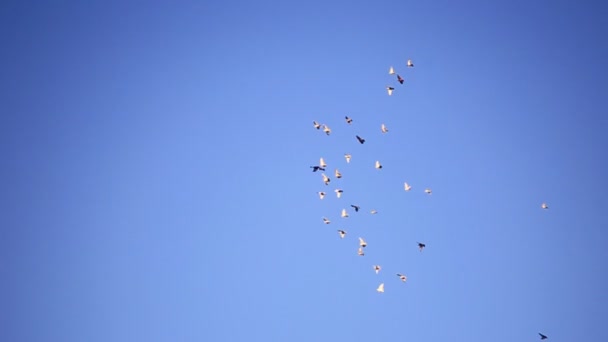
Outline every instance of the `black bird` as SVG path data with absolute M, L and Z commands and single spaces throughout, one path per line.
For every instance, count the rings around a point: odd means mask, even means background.
M 401 84 L 402 84 L 404 83 L 404 79 L 399 75 L 397 75 L 398 82 Z
M 351 205 L 351 207 L 353 207 L 357 213 L 359 211 L 360 207 L 356 205 Z
M 546 336 L 541 333 L 539 333 L 541 340 L 547 339 L 547 336 Z
M 357 135 L 356 137 L 358 141 L 362 144 L 364 144 L 365 140 L 365 139 L 362 138 Z
M 312 173 L 313 172 L 315 172 L 319 170 L 324 171 L 325 171 L 325 169 L 319 166 L 311 166 L 309 167 L 313 169 Z
M 427 246 L 423 243 L 419 243 L 418 241 L 418 246 L 421 252 L 422 252 L 423 248 L 424 248 Z
M 347 116 L 345 116 L 345 119 L 348 124 L 351 124 L 352 123 L 352 119 Z

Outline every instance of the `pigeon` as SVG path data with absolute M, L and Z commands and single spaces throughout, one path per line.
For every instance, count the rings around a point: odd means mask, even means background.
M 402 84 L 404 83 L 404 79 L 399 75 L 397 75 L 398 82 L 401 84 Z
M 407 278 L 406 276 L 401 274 L 397 274 L 397 277 L 398 275 L 400 279 L 404 282 L 406 282 Z
M 324 181 L 325 185 L 328 185 L 330 181 L 330 178 L 328 177 L 324 174 L 322 174 L 323 178 L 323 183 Z
M 374 209 L 372 209 L 370 213 L 373 214 L 377 214 L 377 211 Z
M 313 169 L 312 172 L 315 172 L 319 170 L 324 171 L 325 171 L 325 168 L 324 168 L 320 166 L 311 166 L 309 167 Z
M 428 188 L 424 190 L 425 192 L 426 193 L 430 195 L 432 194 L 432 190 Z
M 367 246 L 367 244 L 360 236 L 359 239 L 360 247 L 363 248 Z
M 546 203 L 542 203 L 541 206 L 542 209 L 548 209 L 549 208 L 547 204 Z
M 421 253 L 422 251 L 426 246 L 424 243 L 419 243 L 418 241 L 418 246 Z
M 345 116 L 345 119 L 348 124 L 351 124 L 352 123 L 352 119 L 347 116 Z
M 376 161 L 375 164 L 375 168 L 378 169 L 382 169 L 382 166 L 379 161 Z
M 324 198 L 326 194 L 325 192 L 318 192 L 318 194 L 321 200 L 324 199 Z
M 355 205 L 351 205 L 351 208 L 352 206 L 355 210 L 355 212 L 358 212 L 360 208 L 359 206 Z
M 357 140 L 361 143 L 359 144 L 363 144 L 365 143 L 365 139 L 361 138 L 360 136 L 356 135 Z
M 414 65 L 411 59 L 408 59 L 407 64 L 408 67 L 414 67 Z
M 393 87 L 387 86 L 386 89 L 388 93 L 389 96 L 391 96 L 394 89 Z
M 341 198 L 341 196 L 343 192 L 343 190 L 341 189 L 336 189 L 334 190 L 336 193 L 337 198 Z
M 323 125 L 324 127 L 324 129 L 323 129 L 327 136 L 328 134 L 328 137 L 331 133 L 331 129 L 326 125 Z
M 320 129 L 321 125 L 315 121 L 313 121 L 314 129 L 315 127 L 318 131 Z
M 344 155 L 345 158 L 347 163 L 350 163 L 351 157 L 351 155 L 347 153 L 347 154 Z
M 377 265 L 375 265 L 373 266 L 376 273 L 377 275 L 381 269 L 381 266 Z
M 389 74 L 391 75 L 395 74 L 395 71 L 393 67 L 391 66 L 389 70 Z
M 328 219 L 324 217 L 322 219 L 325 224 L 330 224 L 331 221 Z
M 346 231 L 342 230 L 337 230 L 339 234 L 340 238 L 344 238 L 346 234 Z
M 410 191 L 412 187 L 406 182 L 404 184 L 404 190 L 406 191 Z
M 349 216 L 347 212 L 346 213 L 346 209 L 342 209 L 341 216 L 343 218 L 348 218 Z
M 539 333 L 541 340 L 547 339 L 547 336 L 542 334 L 543 333 Z
M 322 168 L 325 168 L 327 165 L 322 157 L 321 157 L 319 162 L 319 166 Z
M 385 125 L 386 124 L 382 124 L 381 127 L 381 132 L 383 133 L 387 133 L 388 131 L 388 130 Z
M 378 292 L 380 293 L 384 293 L 384 283 L 381 283 L 377 289 Z
M 359 247 L 358 251 L 358 255 L 360 256 L 364 256 L 364 252 L 362 247 Z
M 335 177 L 339 179 L 340 178 L 342 178 L 342 176 L 338 169 L 336 169 L 335 172 Z

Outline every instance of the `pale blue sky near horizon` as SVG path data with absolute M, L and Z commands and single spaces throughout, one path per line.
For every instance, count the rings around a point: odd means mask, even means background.
M 364 2 L 205 1 L 151 2 L 114 1 L 6 2 L 1 7 L 2 43 L 0 141 L 4 187 L 0 201 L 0 341 L 340 341 L 353 340 L 468 341 L 537 341 L 541 331 L 552 341 L 605 341 L 608 241 L 606 208 L 608 125 L 606 110 L 608 87 L 607 5 L 596 1 L 442 1 Z M 325 187 L 320 172 L 310 172 L 323 156 L 332 183 Z M 367 240 L 366 256 L 357 256 L 358 236 Z M 330 137 L 312 127 L 313 120 L 330 126 Z M 388 72 L 391 65 L 406 79 L 402 86 Z M 345 190 L 340 200 L 334 194 L 336 187 Z M 392 96 L 386 95 L 386 85 L 396 87 Z M 418 240 L 428 245 L 422 253 L 417 248 Z M 402 188 L 405 181 L 414 187 L 408 193 Z M 382 170 L 373 169 L 376 159 L 384 165 Z M 337 228 L 349 232 L 340 240 Z M 395 273 L 409 276 L 403 284 Z M 351 217 L 339 218 L 343 207 Z M 332 177 L 336 167 L 344 178 Z M 322 201 L 316 191 L 328 192 Z M 367 139 L 359 145 L 355 134 Z M 390 132 L 379 132 L 383 122 Z M 348 165 L 343 154 L 353 154 Z M 356 214 L 349 205 L 362 206 Z M 375 292 L 385 282 L 385 293 Z M 375 275 L 373 264 L 383 266 Z

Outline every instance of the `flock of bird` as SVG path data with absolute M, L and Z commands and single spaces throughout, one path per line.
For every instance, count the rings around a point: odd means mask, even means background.
M 323 157 L 320 157 L 318 165 L 309 166 L 313 172 L 321 172 L 322 181 L 325 186 L 329 186 L 331 182 L 331 178 L 326 174 L 328 166 Z M 331 135 L 332 131 L 328 125 L 313 121 L 313 127 L 318 130 L 322 130 L 327 136 Z M 365 250 L 367 243 L 363 237 L 358 237 L 358 247 L 357 254 L 362 257 L 365 256 Z M 395 75 L 399 84 L 403 85 L 405 80 L 392 66 L 389 69 L 389 75 Z M 408 278 L 404 273 L 395 273 L 397 278 L 403 283 L 407 282 Z M 340 229 L 336 229 L 340 239 L 344 239 L 348 234 L 346 230 Z M 379 293 L 385 293 L 385 285 L 382 281 L 375 290 Z M 396 86 L 387 85 L 386 89 L 389 96 L 392 96 Z M 335 167 L 333 175 L 336 179 L 341 179 L 343 174 Z M 337 187 L 334 191 L 337 198 L 341 198 L 344 190 Z M 383 122 L 380 127 L 382 135 L 390 132 Z M 382 269 L 382 265 L 372 265 L 373 270 L 377 275 Z M 345 153 L 344 156 L 347 164 L 350 164 L 352 157 L 351 153 Z M 363 144 L 367 141 L 359 135 L 354 135 L 359 144 Z M 327 196 L 327 192 L 323 191 L 317 191 L 320 200 L 322 200 Z M 418 249 L 421 253 L 427 245 L 421 242 L 417 242 Z M 347 219 L 349 216 L 347 209 L 342 209 L 340 216 Z M 412 186 L 404 181 L 404 191 L 408 192 L 412 190 Z M 361 206 L 354 204 L 350 204 L 350 206 L 356 212 L 360 212 Z M 352 126 L 353 119 L 345 115 L 345 123 Z M 381 170 L 383 167 L 379 160 L 375 160 L 375 168 Z M 331 224 L 331 220 L 326 217 L 322 217 L 322 222 L 327 225 Z M 413 68 L 414 65 L 411 59 L 407 59 L 407 68 Z M 424 191 L 427 195 L 431 195 L 433 191 L 429 188 L 425 188 Z M 541 208 L 545 210 L 549 208 L 546 203 L 542 203 Z M 547 336 L 539 333 L 541 340 L 547 339 Z M 371 209 L 370 214 L 376 214 L 377 210 Z

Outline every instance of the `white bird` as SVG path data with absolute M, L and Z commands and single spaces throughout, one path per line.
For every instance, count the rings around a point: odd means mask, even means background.
M 335 172 L 335 177 L 339 179 L 340 178 L 342 178 L 342 176 L 338 169 L 336 169 Z
M 386 89 L 388 93 L 389 96 L 391 96 L 394 89 L 393 87 L 387 86 Z
M 328 219 L 324 217 L 322 218 L 324 223 L 326 224 L 330 224 L 331 221 Z
M 318 192 L 318 194 L 321 200 L 324 199 L 326 193 L 321 191 L 322 192 Z
M 319 166 L 322 168 L 324 168 L 328 165 L 325 162 L 323 157 L 321 157 L 319 162 Z
M 548 209 L 549 208 L 547 204 L 546 203 L 542 203 L 541 206 L 542 209 Z
M 337 198 L 341 198 L 341 196 L 343 192 L 343 190 L 341 189 L 336 189 L 334 190 L 336 193 Z
M 407 277 L 406 276 L 401 274 L 397 274 L 402 281 L 405 282 L 407 281 Z
M 377 265 L 375 265 L 373 266 L 376 274 L 378 274 L 381 269 L 381 266 Z
M 348 212 L 347 214 L 346 209 L 342 209 L 341 216 L 342 218 L 346 218 L 349 217 Z
M 379 161 L 376 161 L 375 164 L 375 168 L 377 169 L 381 169 L 382 167 L 382 166 Z
M 318 129 L 316 130 L 320 129 L 321 125 L 315 121 L 313 121 L 313 124 L 314 128 Z
M 367 243 L 365 242 L 363 238 L 359 237 L 359 243 L 361 248 L 363 248 L 367 246 Z
M 424 190 L 425 192 L 426 193 L 430 195 L 432 194 L 432 190 L 428 188 Z
M 330 181 L 329 177 L 328 177 L 324 174 L 322 174 L 323 179 L 323 183 L 324 181 L 325 185 L 328 185 Z
M 406 182 L 404 182 L 404 190 L 406 191 L 410 191 L 412 187 Z
M 358 251 L 358 255 L 360 256 L 364 256 L 363 248 L 361 247 L 359 247 Z
M 377 214 L 377 211 L 374 209 L 372 209 L 371 212 L 371 214 Z
M 384 293 L 384 283 L 382 283 L 378 286 L 377 291 L 377 292 L 382 293 Z
M 340 238 L 344 238 L 346 234 L 346 231 L 342 230 L 337 230 L 339 234 Z
M 389 70 L 389 74 L 391 75 L 395 74 L 395 71 L 393 67 L 391 66 Z
M 386 124 L 382 124 L 381 127 L 382 134 L 383 133 L 387 133 L 388 131 L 388 130 L 385 125 Z
M 331 134 L 331 130 L 327 125 L 323 125 L 324 127 L 324 129 L 323 129 L 326 134 L 326 135 L 330 135 Z
M 345 154 L 344 156 L 346 160 L 347 163 L 350 163 L 351 157 L 351 155 L 349 154 Z
M 407 64 L 408 67 L 414 67 L 414 65 L 411 59 L 408 59 Z

